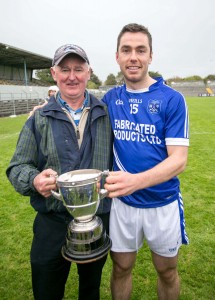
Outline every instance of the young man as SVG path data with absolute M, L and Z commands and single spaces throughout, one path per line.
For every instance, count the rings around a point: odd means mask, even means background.
M 138 249 L 142 246 L 144 240 L 146 240 L 151 250 L 152 260 L 158 275 L 158 298 L 164 300 L 177 299 L 179 295 L 179 278 L 177 270 L 178 250 L 182 243 L 187 244 L 188 240 L 185 230 L 185 223 L 183 211 L 183 205 L 179 182 L 177 175 L 185 169 L 187 160 L 189 140 L 188 131 L 188 113 L 184 97 L 176 91 L 165 85 L 162 79 L 152 79 L 148 73 L 148 68 L 152 60 L 152 38 L 147 28 L 137 24 L 128 24 L 123 28 L 118 37 L 116 59 L 124 76 L 125 85 L 110 90 L 104 97 L 103 101 L 107 104 L 114 134 L 114 171 L 107 177 L 105 187 L 109 192 L 109 196 L 113 198 L 110 221 L 110 236 L 112 240 L 111 255 L 113 263 L 113 270 L 111 282 L 112 295 L 114 300 L 125 300 L 130 299 L 132 288 L 132 270 L 134 266 Z
M 62 257 L 61 249 L 65 241 L 68 225 L 73 217 L 67 211 L 62 202 L 52 197 L 51 190 L 56 189 L 56 175 L 79 169 L 86 169 L 90 168 L 104 170 L 111 168 L 112 164 L 112 143 L 111 139 L 112 131 L 105 105 L 87 92 L 86 88 L 91 72 L 88 58 L 83 49 L 78 46 L 69 44 L 63 46 L 56 50 L 51 71 L 53 77 L 57 84 L 59 91 L 56 96 L 52 96 L 46 105 L 38 109 L 34 113 L 27 121 L 22 129 L 14 155 L 7 170 L 7 176 L 17 191 L 23 195 L 30 196 L 31 205 L 37 212 L 33 227 L 34 233 L 31 252 L 32 281 L 34 297 L 37 300 L 59 300 L 63 298 L 66 283 L 71 263 Z M 107 255 L 93 263 L 77 264 L 79 279 L 79 300 L 98 300 L 100 296 L 100 286 L 102 271 Z M 109 226 L 109 215 L 111 200 L 104 199 L 100 203 L 97 213 L 101 217 L 107 233 Z

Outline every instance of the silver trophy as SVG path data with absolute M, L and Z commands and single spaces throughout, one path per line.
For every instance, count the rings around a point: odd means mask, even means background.
M 52 191 L 52 195 L 63 202 L 68 211 L 74 218 L 69 224 L 65 244 L 62 248 L 62 254 L 65 259 L 79 263 L 88 263 L 99 259 L 108 253 L 111 246 L 111 241 L 108 235 L 107 235 L 101 219 L 97 216 L 95 216 L 97 210 L 101 199 L 107 196 L 107 191 L 101 188 L 101 181 L 103 177 L 108 175 L 109 171 L 101 171 L 94 169 L 83 169 L 62 174 L 57 179 L 57 185 L 59 192 Z

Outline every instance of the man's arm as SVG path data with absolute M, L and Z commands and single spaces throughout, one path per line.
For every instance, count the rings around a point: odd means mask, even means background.
M 45 100 L 43 104 L 38 105 L 34 107 L 33 108 L 29 113 L 28 118 L 30 118 L 34 113 L 37 109 L 41 108 L 47 104 L 49 102 Z
M 29 196 L 33 193 L 37 192 L 46 197 L 51 196 L 51 190 L 56 188 L 56 178 L 57 172 L 51 169 L 44 170 L 40 173 L 37 167 L 38 165 L 38 146 L 36 142 L 35 138 L 32 132 L 29 127 L 25 124 L 22 130 L 16 147 L 15 152 L 12 158 L 9 166 L 6 171 L 6 174 L 11 183 L 14 187 L 16 191 L 25 196 Z
M 124 196 L 129 195 L 133 193 L 138 190 L 147 188 L 165 182 L 183 172 L 186 166 L 188 154 L 188 146 L 167 146 L 168 156 L 166 159 L 153 168 L 143 172 L 135 174 L 132 174 L 128 172 L 119 171 L 115 172 L 110 172 L 110 175 L 106 178 L 106 182 L 104 187 L 109 191 L 109 197 L 113 198 L 114 197 Z

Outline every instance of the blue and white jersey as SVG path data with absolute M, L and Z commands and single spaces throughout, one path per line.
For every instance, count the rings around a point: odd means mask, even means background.
M 120 170 L 129 172 L 134 174 L 148 170 L 154 167 L 168 157 L 166 145 L 176 145 L 189 146 L 189 133 L 188 112 L 186 103 L 184 98 L 181 94 L 170 87 L 164 84 L 163 79 L 159 77 L 155 83 L 145 90 L 128 90 L 125 85 L 113 88 L 104 96 L 103 101 L 107 104 L 114 135 L 114 171 Z M 180 191 L 178 178 L 175 177 L 170 180 L 161 184 L 152 187 L 137 191 L 130 196 L 119 197 L 123 202 L 134 207 L 145 208 L 157 207 L 165 205 L 177 199 Z

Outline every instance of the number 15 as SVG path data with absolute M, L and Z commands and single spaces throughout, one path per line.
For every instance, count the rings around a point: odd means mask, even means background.
M 138 110 L 138 104 L 130 104 L 130 114 L 137 114 Z

